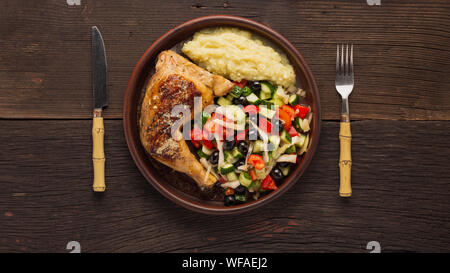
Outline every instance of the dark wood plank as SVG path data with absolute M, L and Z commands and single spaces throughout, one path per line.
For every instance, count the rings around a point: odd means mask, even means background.
M 92 174 L 91 159 L 91 120 L 61 121 L 19 121 L 1 121 L 0 150 L 0 251 L 65 252 L 67 242 L 73 240 L 79 241 L 84 252 L 136 252 L 177 252 L 181 251 L 210 252 L 312 252 L 325 251 L 366 252 L 366 243 L 375 239 L 381 243 L 382 251 L 448 251 L 450 240 L 450 169 L 449 147 L 450 121 L 358 121 L 352 123 L 353 143 L 353 198 L 344 200 L 338 197 L 338 122 L 324 122 L 320 147 L 311 165 L 299 183 L 279 199 L 269 205 L 247 215 L 224 217 L 206 216 L 191 212 L 172 203 L 156 192 L 142 177 L 130 157 L 122 132 L 122 122 L 118 120 L 106 120 L 107 192 L 103 197 L 96 197 L 91 191 Z
M 106 43 L 110 75 L 109 83 L 111 98 L 110 107 L 105 114 L 107 118 L 121 118 L 123 95 L 131 72 L 139 57 L 152 42 L 175 25 L 199 16 L 214 14 L 228 14 L 248 17 L 269 25 L 290 39 L 303 54 L 314 72 L 321 94 L 324 119 L 338 119 L 340 109 L 339 98 L 334 89 L 335 42 L 350 42 L 355 44 L 356 86 L 351 99 L 351 110 L 353 119 L 450 120 L 450 100 L 448 95 L 450 66 L 450 2 L 446 0 L 422 1 L 408 1 L 404 0 L 382 1 L 382 6 L 368 6 L 365 0 L 351 1 L 289 1 L 285 0 L 265 1 L 205 1 L 181 1 L 175 0 L 153 1 L 139 1 L 81 0 L 82 6 L 69 6 L 61 0 L 32 1 L 17 0 L 0 2 L 0 118 L 86 118 L 91 116 L 90 59 L 90 26 L 98 25 L 102 31 Z

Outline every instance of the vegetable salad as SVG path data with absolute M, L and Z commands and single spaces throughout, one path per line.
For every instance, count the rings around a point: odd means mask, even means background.
M 277 86 L 265 81 L 248 82 L 244 80 L 236 83 L 231 92 L 226 96 L 216 98 L 217 104 L 215 111 L 211 113 L 203 111 L 191 132 L 191 143 L 196 148 L 200 161 L 207 170 L 206 178 L 210 173 L 218 179 L 216 186 L 222 189 L 225 194 L 224 201 L 225 205 L 229 206 L 245 202 L 252 199 L 257 199 L 263 194 L 277 190 L 284 180 L 290 173 L 302 154 L 306 152 L 309 142 L 310 125 L 312 117 L 311 108 L 301 102 L 305 93 L 300 89 L 290 92 L 285 91 L 282 86 Z

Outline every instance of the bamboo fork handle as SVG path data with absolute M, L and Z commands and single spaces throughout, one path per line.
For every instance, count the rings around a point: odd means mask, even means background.
M 340 158 L 339 162 L 340 172 L 340 186 L 339 193 L 341 197 L 349 197 L 352 195 L 351 182 L 351 168 L 352 164 L 351 153 L 351 137 L 350 122 L 340 122 L 340 131 L 339 135 L 340 143 Z
M 104 192 L 106 188 L 105 183 L 105 165 L 104 142 L 104 128 L 103 117 L 95 117 L 94 115 L 93 122 L 92 132 L 93 142 L 93 154 L 92 154 L 94 174 L 93 188 L 94 192 Z

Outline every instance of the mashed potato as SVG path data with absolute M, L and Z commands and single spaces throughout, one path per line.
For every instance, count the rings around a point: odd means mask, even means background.
M 295 85 L 295 73 L 286 56 L 278 52 L 271 47 L 264 44 L 262 40 L 254 36 L 250 32 L 234 28 L 215 28 L 211 29 L 206 29 L 196 33 L 191 41 L 184 44 L 182 51 L 185 54 L 200 66 L 213 73 L 221 75 L 234 81 L 239 81 L 243 79 L 254 81 L 259 80 L 267 80 L 277 85 L 288 87 Z

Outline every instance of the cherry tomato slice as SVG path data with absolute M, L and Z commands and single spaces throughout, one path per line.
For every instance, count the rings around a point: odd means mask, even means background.
M 270 175 L 267 175 L 265 179 L 262 180 L 261 187 L 264 190 L 276 190 L 277 188 L 277 187 L 274 180 L 272 179 Z
M 255 154 L 253 154 L 249 156 L 248 160 L 248 164 L 253 165 L 255 168 L 256 169 L 260 170 L 264 168 L 265 167 L 265 163 L 262 156 Z
M 288 105 L 284 105 L 280 107 L 282 108 L 281 109 L 288 113 L 291 118 L 291 120 L 295 118 L 295 109 L 292 107 Z
M 234 190 L 233 188 L 229 188 L 225 191 L 225 195 L 233 195 L 235 191 Z
M 219 179 L 220 184 L 221 182 L 222 184 L 227 182 L 227 180 L 225 178 L 221 177 Z
M 292 121 L 290 116 L 287 112 L 282 109 L 278 109 L 278 115 L 279 119 L 283 121 L 284 122 L 283 125 L 285 130 L 288 132 L 292 125 Z
M 303 119 L 305 118 L 309 111 L 309 108 L 304 106 L 298 105 L 296 105 L 294 109 L 295 109 L 295 116 L 300 118 Z
M 256 171 L 253 169 L 249 171 L 249 173 L 253 182 L 255 180 L 257 179 Z
M 260 117 L 259 120 L 259 128 L 265 132 L 266 133 L 270 133 L 272 129 L 272 125 L 266 118 L 262 117 Z
M 239 82 L 233 82 L 233 83 L 241 88 L 244 88 L 246 86 L 247 82 L 248 81 L 244 79 Z
M 291 127 L 288 132 L 291 137 L 294 137 L 299 135 L 297 131 L 294 127 Z
M 244 107 L 243 110 L 246 113 L 252 114 L 256 114 L 259 113 L 259 107 L 255 105 L 248 105 Z
M 201 143 L 200 142 L 195 140 L 191 140 L 192 145 L 196 148 L 199 149 L 201 147 Z

